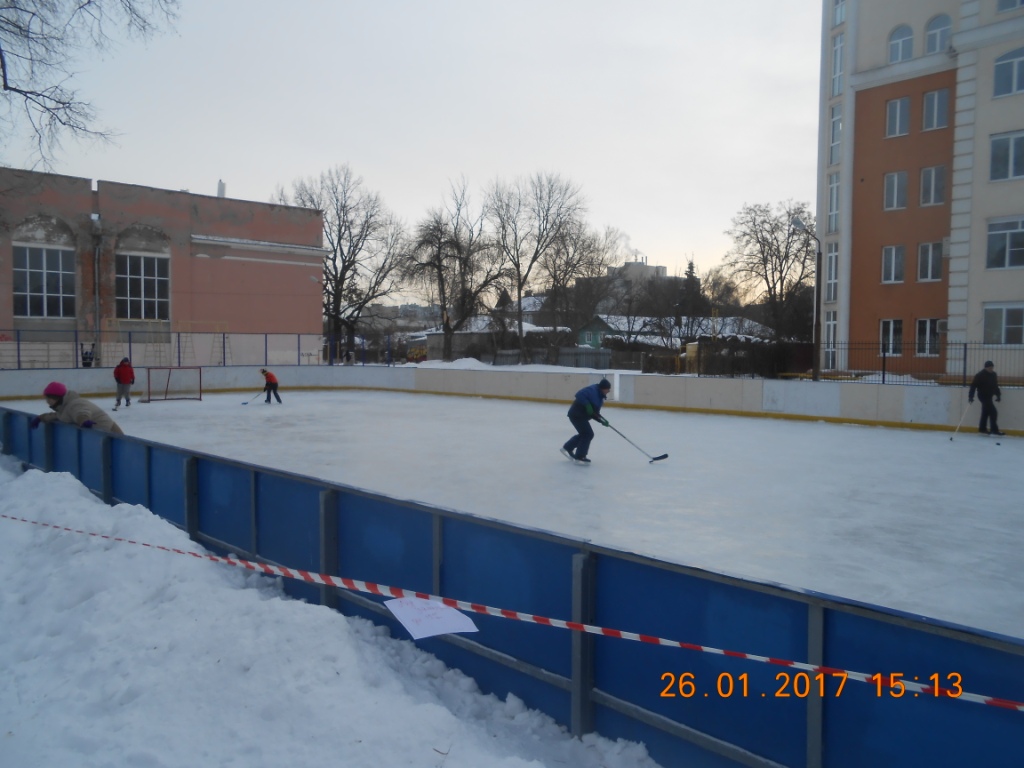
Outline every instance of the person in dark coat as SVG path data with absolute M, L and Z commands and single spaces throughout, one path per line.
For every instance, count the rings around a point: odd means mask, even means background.
M 581 463 L 591 463 L 587 457 L 594 432 L 589 422 L 595 420 L 608 427 L 609 423 L 599 412 L 611 389 L 611 384 L 604 377 L 599 383 L 587 386 L 577 392 L 567 415 L 578 432 L 563 445 L 561 452 L 569 458 Z
M 130 406 L 130 394 L 131 386 L 135 384 L 135 374 L 128 357 L 124 357 L 114 369 L 113 374 L 117 387 L 116 402 L 113 410 L 117 410 L 120 406 L 122 398 L 124 398 L 126 407 Z
M 1000 402 L 1001 396 L 997 375 L 994 370 L 994 362 L 986 361 L 982 370 L 975 375 L 969 389 L 969 403 L 973 403 L 976 392 L 982 408 L 979 426 L 979 432 L 983 434 L 1001 435 L 1006 434 L 999 430 L 997 419 L 998 412 L 992 401 Z

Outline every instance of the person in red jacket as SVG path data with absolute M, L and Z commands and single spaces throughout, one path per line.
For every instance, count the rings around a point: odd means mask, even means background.
M 262 367 L 259 372 L 264 376 L 265 380 L 266 404 L 271 404 L 271 394 L 275 397 L 278 403 L 283 403 L 278 393 L 278 379 L 273 373 Z
M 117 385 L 116 403 L 113 409 L 116 411 L 120 406 L 122 398 L 124 398 L 126 407 L 130 406 L 130 391 L 131 387 L 135 382 L 135 374 L 128 357 L 124 357 L 114 369 L 113 375 Z

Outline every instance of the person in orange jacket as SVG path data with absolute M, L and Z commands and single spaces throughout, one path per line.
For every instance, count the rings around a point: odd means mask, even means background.
M 271 394 L 275 397 L 278 403 L 283 403 L 278 393 L 278 379 L 273 373 L 262 367 L 259 372 L 264 376 L 265 382 L 266 400 L 266 404 L 271 404 Z
M 113 376 L 117 385 L 116 403 L 113 409 L 116 411 L 120 406 L 122 398 L 124 398 L 126 407 L 130 406 L 130 391 L 131 387 L 135 382 L 135 374 L 128 357 L 124 357 L 114 369 Z

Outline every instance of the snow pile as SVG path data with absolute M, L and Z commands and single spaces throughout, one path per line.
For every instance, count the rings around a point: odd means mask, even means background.
M 389 639 L 386 628 L 283 597 L 277 582 L 237 568 L 139 546 L 0 518 L 0 626 L 0 663 L 6 674 L 0 690 L 0 765 L 9 766 L 396 766 L 400 765 L 507 768 L 572 765 L 596 768 L 656 768 L 642 746 L 596 738 L 573 740 L 548 717 L 527 709 L 514 696 L 505 701 L 479 694 L 475 682 L 405 641 Z M 18 475 L 13 460 L 0 461 L 0 514 L 196 552 L 201 551 L 185 534 L 139 505 L 105 506 L 69 474 L 32 471 Z

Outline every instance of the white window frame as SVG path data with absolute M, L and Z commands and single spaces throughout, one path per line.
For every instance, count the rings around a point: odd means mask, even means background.
M 939 320 L 929 318 L 927 319 L 917 319 L 916 324 L 915 355 L 919 357 L 936 357 L 940 354 L 938 324 Z
M 882 248 L 882 278 L 881 282 L 884 284 L 892 284 L 903 283 L 905 279 L 905 247 L 902 245 L 889 245 Z
M 998 0 L 997 5 L 997 12 L 1011 11 L 1019 8 L 1024 7 L 1024 0 Z
M 886 101 L 886 118 L 885 137 L 890 138 L 908 135 L 910 126 L 910 97 L 906 96 Z
M 924 168 L 921 172 L 920 193 L 920 206 L 926 207 L 946 204 L 946 168 L 942 165 Z
M 14 317 L 63 319 L 76 317 L 76 305 L 77 301 L 75 253 L 74 249 L 33 242 L 13 242 L 12 247 L 12 293 Z
M 888 63 L 893 64 L 909 60 L 913 57 L 913 30 L 908 24 L 901 24 L 894 29 L 889 37 L 889 44 Z
M 829 310 L 824 313 L 824 346 L 823 367 L 827 370 L 835 370 L 837 366 L 837 351 L 836 347 L 838 326 L 837 319 L 837 311 L 833 310 Z
M 879 321 L 880 335 L 880 355 L 893 356 L 902 356 L 902 319 L 884 319 Z
M 905 209 L 907 205 L 907 171 L 899 171 L 885 174 L 884 181 L 884 191 L 883 206 L 884 210 L 898 210 Z
M 1006 344 L 1019 345 L 1024 344 L 1024 303 L 1009 303 L 1005 304 L 983 304 L 984 329 L 983 334 L 983 340 L 985 344 Z
M 840 162 L 841 156 L 840 152 L 841 148 L 842 126 L 842 103 L 831 105 L 830 112 L 830 136 L 829 159 L 829 165 L 834 165 Z
M 833 37 L 832 46 L 831 96 L 835 97 L 841 95 L 843 90 L 844 54 L 844 33 L 840 32 Z
M 927 131 L 948 128 L 949 102 L 949 89 L 944 88 L 924 93 L 923 101 L 922 131 Z
M 988 226 L 986 250 L 986 269 L 1018 269 L 1024 267 L 1024 216 L 1020 217 L 1002 218 L 989 221 Z M 996 256 L 1002 249 L 1002 256 L 996 264 Z
M 952 32 L 952 22 L 950 17 L 945 14 L 941 14 L 932 18 L 927 24 L 925 29 L 926 33 L 926 54 L 940 53 L 948 50 L 950 44 Z
M 839 229 L 839 206 L 840 184 L 840 174 L 837 172 L 828 175 L 828 208 L 826 220 L 826 233 L 836 233 Z
M 997 58 L 994 67 L 994 98 L 1003 98 L 1024 92 L 1024 46 L 1011 51 Z M 1006 87 L 1000 91 L 1001 79 L 1006 81 Z
M 118 251 L 115 255 L 115 312 L 118 319 L 161 322 L 167 322 L 170 318 L 170 255 L 125 251 Z M 134 271 L 137 265 L 140 271 Z
M 833 5 L 833 26 L 837 26 L 845 22 L 845 0 L 834 0 Z
M 589 344 L 593 342 L 593 333 L 591 332 L 584 332 L 584 339 L 585 343 Z
M 990 146 L 991 153 L 990 162 L 990 181 L 1006 181 L 1024 178 L 1024 130 L 1010 133 L 995 135 L 991 137 Z M 1001 175 L 1002 168 L 997 176 L 997 158 L 1005 154 L 1006 161 L 1006 175 Z
M 838 270 L 839 244 L 835 242 L 830 242 L 826 244 L 825 265 L 825 284 L 824 301 L 830 303 L 838 301 Z
M 918 269 L 917 278 L 918 282 L 934 282 L 942 280 L 942 242 L 937 242 L 919 244 L 918 253 Z

